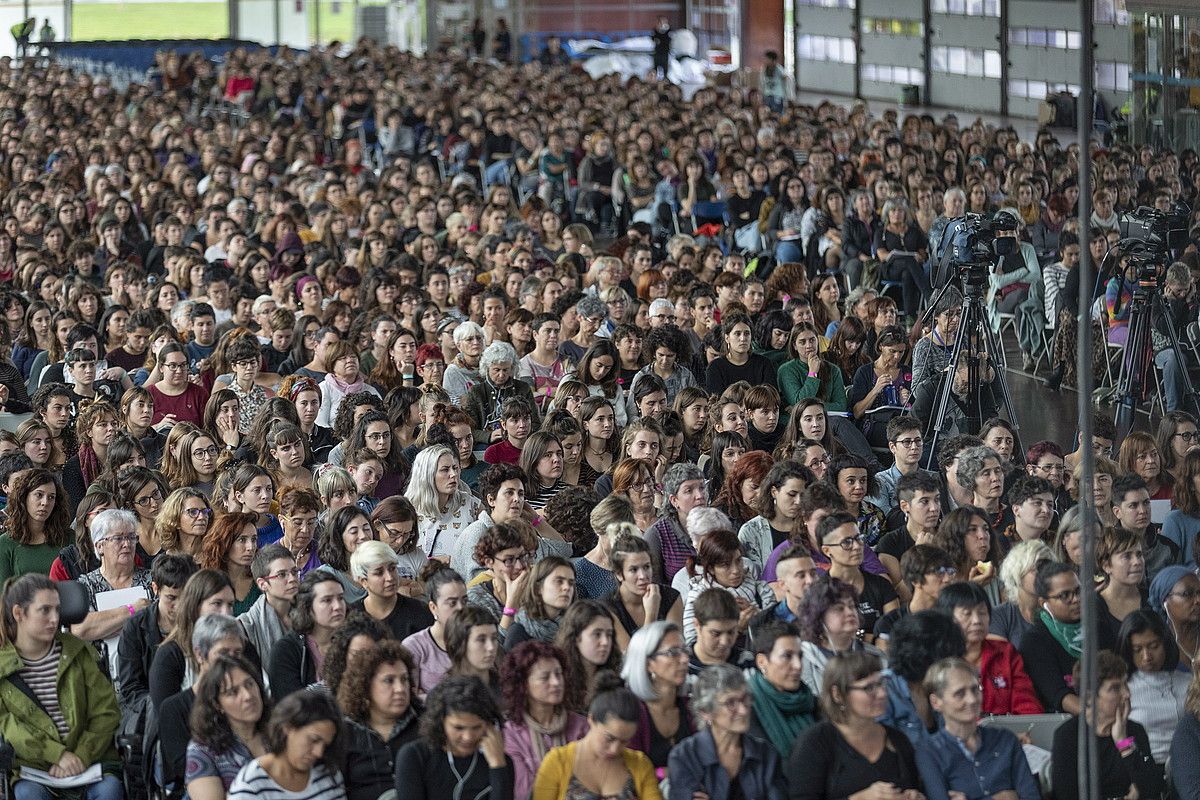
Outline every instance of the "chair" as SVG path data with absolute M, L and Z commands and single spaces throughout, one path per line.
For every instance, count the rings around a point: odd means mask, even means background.
M 64 627 L 80 624 L 91 610 L 91 598 L 86 588 L 79 581 L 69 580 L 67 581 L 56 581 L 60 602 L 60 624 Z

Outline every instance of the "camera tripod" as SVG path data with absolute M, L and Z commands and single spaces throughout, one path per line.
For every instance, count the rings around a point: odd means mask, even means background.
M 962 315 L 949 360 L 930 421 L 931 439 L 925 467 L 932 469 L 936 457 L 938 439 L 948 433 L 953 422 L 948 413 L 953 401 L 966 411 L 962 433 L 976 433 L 989 413 L 985 414 L 984 392 L 993 392 L 981 378 L 989 365 L 996 371 L 994 380 L 999 384 L 1000 401 L 993 413 L 1004 410 L 1013 425 L 1015 452 L 1023 452 L 1017 420 L 1005 374 L 1005 357 L 999 340 L 990 327 L 984 311 L 984 288 L 987 274 L 977 274 L 978 265 L 961 269 L 960 280 L 963 297 Z M 956 374 L 964 358 L 967 369 L 967 384 L 963 403 L 954 400 L 953 392 Z M 931 301 L 924 320 L 930 319 L 940 300 L 956 282 L 948 279 Z
M 1183 402 L 1191 404 L 1193 414 L 1200 410 L 1200 399 L 1191 381 L 1173 321 L 1164 302 L 1156 270 L 1144 272 L 1140 270 L 1130 307 L 1130 323 L 1115 394 L 1117 404 L 1114 421 L 1117 429 L 1117 442 L 1122 441 L 1131 429 L 1137 405 L 1147 400 L 1152 382 L 1149 378 L 1155 368 L 1151 331 L 1155 317 L 1164 321 L 1168 338 L 1183 386 Z

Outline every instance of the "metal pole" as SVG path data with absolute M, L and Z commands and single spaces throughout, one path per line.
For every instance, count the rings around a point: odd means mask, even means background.
M 1083 720 L 1079 727 L 1078 786 L 1082 797 L 1099 798 L 1097 739 L 1092 728 L 1086 721 L 1087 708 L 1095 708 L 1097 690 L 1096 657 L 1097 604 L 1094 579 L 1097 524 L 1092 501 L 1095 463 L 1092 442 L 1091 400 L 1093 387 L 1091 310 L 1095 278 L 1090 261 L 1091 169 L 1090 147 L 1093 119 L 1094 58 L 1093 0 L 1081 0 L 1080 96 L 1077 106 L 1078 139 L 1080 148 L 1078 163 L 1079 169 L 1080 271 L 1077 334 L 1077 380 L 1078 422 L 1082 473 L 1079 492 L 1082 515 L 1083 552 L 1080 580 L 1082 608 L 1081 631 L 1083 645 L 1081 653 L 1081 686 L 1077 687 Z M 1105 349 L 1105 341 L 1093 345 Z

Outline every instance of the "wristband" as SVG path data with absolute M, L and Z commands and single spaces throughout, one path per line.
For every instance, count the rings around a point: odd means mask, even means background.
M 128 604 L 127 603 L 126 608 L 128 611 L 130 616 L 134 616 L 136 612 L 134 607 L 132 604 Z
M 809 371 L 807 374 L 809 378 L 818 377 L 818 373 L 817 372 Z
M 533 527 L 538 527 L 542 522 L 542 518 L 535 515 L 530 522 Z
M 502 612 L 502 616 L 507 617 L 515 617 L 517 610 L 510 607 L 505 607 Z
M 1129 736 L 1124 739 L 1117 741 L 1116 744 L 1117 749 L 1122 751 L 1137 745 L 1134 736 Z
M 662 781 L 665 779 L 667 772 L 666 768 L 660 767 L 655 769 L 655 775 L 658 781 Z

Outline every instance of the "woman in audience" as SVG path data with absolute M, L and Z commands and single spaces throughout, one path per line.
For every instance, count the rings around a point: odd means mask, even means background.
M 316 533 L 321 506 L 319 496 L 310 489 L 285 486 L 280 492 L 278 499 L 283 538 L 278 542 L 289 550 L 299 569 L 301 577 L 320 566 L 321 562 L 317 554 L 317 540 Z
M 279 700 L 316 683 L 328 652 L 333 634 L 345 622 L 346 606 L 340 581 L 324 571 L 316 570 L 303 578 L 289 614 L 290 631 L 274 645 L 267 664 L 267 673 L 273 698 Z
M 345 737 L 342 716 L 333 698 L 323 692 L 304 692 L 285 697 L 279 701 L 272 712 L 267 731 L 267 753 L 246 764 L 239 772 L 228 794 L 228 800 L 282 800 L 300 795 L 312 798 L 344 796 L 346 786 L 338 768 Z
M 566 671 L 567 665 L 564 653 L 552 644 L 532 639 L 519 645 L 509 653 L 501 667 L 500 682 L 507 719 L 503 728 L 505 749 L 514 766 L 515 784 L 514 797 L 527 797 L 530 793 L 539 767 L 550 750 L 580 739 L 587 732 L 587 720 L 565 706 Z
M 213 512 L 208 500 L 200 491 L 185 487 L 174 491 L 164 500 L 161 511 L 155 522 L 155 534 L 161 545 L 163 553 L 184 553 L 193 557 L 198 557 L 203 547 L 205 537 L 209 529 Z
M 267 725 L 270 715 L 269 701 L 261 677 L 261 671 L 243 657 L 222 655 L 213 659 L 196 686 L 189 726 L 191 738 L 187 746 L 185 784 L 190 800 L 224 800 L 240 769 L 253 759 L 267 753 Z
M 1020 651 L 1023 636 L 1033 629 L 1041 609 L 1035 588 L 1036 574 L 1041 565 L 1055 560 L 1051 549 L 1040 539 L 1017 544 L 1006 556 L 1000 566 L 999 575 L 1007 602 L 993 607 L 989 631 L 993 635 L 1002 637 Z
M 503 639 L 513 624 L 519 605 L 520 594 L 534 560 L 530 546 L 533 537 L 530 527 L 519 524 L 498 524 L 485 530 L 476 545 L 473 558 L 486 567 L 481 580 L 468 589 L 468 601 L 492 614 Z
M 686 518 L 692 508 L 708 505 L 708 495 L 703 474 L 697 466 L 687 463 L 673 464 L 664 475 L 662 492 L 664 500 L 660 515 L 653 527 L 645 531 L 645 540 L 654 556 L 654 576 L 661 582 L 670 583 L 676 573 L 685 566 L 688 559 L 696 556 L 686 531 Z
M 451 664 L 446 676 L 474 676 L 484 681 L 499 698 L 499 684 L 498 661 L 502 654 L 497 625 L 487 612 L 475 606 L 466 605 L 448 622 L 446 636 L 447 651 Z
M 969 489 L 973 494 L 972 505 L 983 511 L 985 520 L 993 530 L 1004 530 L 1011 522 L 1012 512 L 1002 501 L 1004 490 L 1004 468 L 1000 456 L 990 448 L 980 446 L 968 448 L 960 453 L 957 460 L 956 478 L 960 486 Z
M 1196 536 L 1200 534 L 1200 461 L 1200 451 L 1193 444 L 1181 460 L 1173 495 L 1173 508 L 1167 515 L 1162 524 L 1161 534 L 1180 547 L 1185 564 L 1195 565 L 1194 547 Z
M 218 465 L 219 449 L 213 438 L 205 432 L 197 430 L 181 434 L 177 447 L 177 455 L 170 455 L 171 449 L 170 435 L 168 436 L 167 449 L 162 465 L 162 473 L 168 484 L 176 488 L 191 487 L 211 498 Z
M 816 718 L 817 700 L 802 680 L 802 643 L 798 630 L 792 625 L 779 621 L 770 621 L 756 630 L 754 642 L 755 669 L 747 671 L 747 681 L 752 701 L 749 728 L 753 736 L 771 744 L 780 758 L 786 757 L 797 735 L 812 725 Z
M 634 522 L 639 531 L 650 528 L 657 518 L 655 462 L 644 458 L 623 458 L 614 468 L 609 492 L 605 496 L 619 495 L 628 498 L 633 510 Z M 662 466 L 666 461 L 659 460 L 658 466 Z M 643 420 L 633 423 L 645 425 Z
M 1020 652 L 1041 704 L 1047 711 L 1077 714 L 1081 711 L 1079 696 L 1069 678 L 1072 669 L 1079 659 L 1083 643 L 1080 627 L 1080 582 L 1073 568 L 1059 562 L 1047 562 L 1038 567 L 1034 585 L 1040 610 L 1033 628 L 1022 637 Z
M 604 671 L 619 672 L 622 656 L 615 644 L 614 626 L 610 614 L 603 604 L 593 600 L 578 600 L 572 604 L 565 615 L 557 633 L 555 643 L 564 654 L 566 688 L 564 701 L 566 708 L 582 713 L 586 711 L 587 699 L 597 673 Z
M 405 495 L 418 513 L 419 547 L 430 558 L 448 559 L 454 551 L 455 541 L 462 531 L 478 518 L 483 506 L 460 479 L 461 468 L 457 455 L 443 444 L 422 450 L 417 456 Z
M 837 363 L 821 356 L 819 345 L 819 332 L 811 323 L 803 322 L 792 328 L 789 338 L 787 351 L 791 358 L 778 369 L 778 382 L 783 401 L 788 406 L 793 406 L 806 399 L 816 398 L 826 403 L 828 408 L 834 411 L 843 412 L 848 410 L 845 376 Z
M 1001 584 L 996 579 L 996 566 L 1001 560 L 1001 550 L 987 514 L 982 508 L 974 506 L 961 506 L 945 516 L 929 543 L 943 550 L 949 555 L 961 578 L 976 584 L 984 589 L 993 605 L 999 604 Z
M 628 499 L 619 495 L 609 495 L 594 507 L 589 517 L 589 521 L 596 540 L 596 545 L 581 557 L 574 560 L 576 579 L 576 593 L 579 598 L 603 598 L 612 594 L 618 587 L 612 568 L 611 557 L 612 549 L 618 537 L 624 533 L 640 538 L 640 530 L 635 527 L 632 506 Z
M 227 574 L 235 592 L 234 614 L 239 615 L 249 610 L 261 595 L 261 591 L 250 573 L 250 565 L 258 549 L 257 518 L 254 514 L 237 512 L 219 515 L 208 533 L 199 557 L 198 562 L 202 568 L 222 571 Z
M 431 692 L 419 726 L 420 736 L 400 749 L 395 759 L 395 786 L 399 797 L 420 800 L 435 800 L 485 798 L 489 800 L 513 800 L 513 766 L 504 749 L 505 743 L 500 727 L 503 721 L 495 698 L 480 678 L 469 676 L 453 676 L 445 679 Z
M 378 643 L 390 638 L 390 633 L 382 623 L 369 617 L 361 612 L 348 615 L 342 625 L 337 628 L 332 637 L 321 665 L 319 675 L 321 683 L 335 698 L 350 662 L 375 647 Z
M 0 587 L 9 579 L 31 573 L 47 575 L 58 553 L 69 541 L 71 519 L 64 491 L 55 474 L 39 467 L 14 475 L 6 507 L 7 512 L 0 541 Z
M 569 561 L 557 556 L 550 556 L 537 562 L 532 568 L 516 598 L 517 608 L 512 624 L 505 634 L 505 648 L 510 651 L 522 642 L 530 639 L 545 642 L 553 642 L 563 615 L 574 599 L 575 579 L 574 570 Z
M 991 715 L 1037 714 L 1043 711 L 1020 655 L 1010 643 L 989 637 L 991 606 L 985 591 L 975 583 L 959 582 L 943 587 L 938 597 L 936 607 L 950 614 L 958 625 L 966 641 L 965 660 L 982 681 L 982 712 Z
M 619 536 L 614 544 L 610 557 L 618 588 L 605 602 L 610 608 L 615 627 L 619 652 L 626 652 L 631 638 L 638 629 L 651 622 L 666 620 L 682 627 L 683 611 L 683 599 L 672 587 L 655 583 L 650 548 L 643 539 L 626 534 Z
M 1157 763 L 1165 765 L 1170 754 L 1172 735 L 1184 716 L 1190 683 L 1188 674 L 1177 669 L 1178 651 L 1161 618 L 1151 611 L 1142 609 L 1132 612 L 1124 621 L 1119 631 L 1116 653 L 1124 660 L 1130 676 L 1129 681 L 1130 701 L 1129 718 L 1144 726 L 1149 738 L 1152 755 Z
M 687 704 L 685 688 L 687 680 L 689 655 L 680 627 L 672 622 L 655 620 L 640 627 L 630 640 L 620 675 L 640 702 L 641 712 L 635 735 L 629 740 L 629 746 L 647 755 L 656 770 L 667 771 L 670 750 L 675 744 L 695 732 L 695 727 Z
M 725 479 L 713 501 L 712 505 L 726 515 L 734 525 L 734 530 L 739 531 L 747 524 L 760 516 L 756 508 L 756 504 L 760 489 L 775 462 L 770 454 L 756 450 L 745 454 L 726 474 Z
M 345 716 L 346 745 L 340 767 L 345 782 L 347 800 L 375 800 L 395 788 L 394 768 L 395 757 L 400 748 L 418 738 L 419 708 L 414 701 L 412 679 L 416 672 L 411 656 L 401 644 L 393 640 L 385 640 L 350 659 L 335 696 Z
M 362 601 L 348 604 L 348 610 L 362 610 L 370 616 L 383 622 L 399 641 L 433 623 L 433 617 L 422 602 L 399 593 L 398 555 L 386 544 L 378 541 L 367 541 L 358 546 L 351 558 L 351 573 L 366 592 Z
M 49 576 L 54 580 L 73 580 L 99 567 L 99 559 L 94 547 L 90 531 L 90 523 L 101 511 L 120 507 L 119 499 L 108 491 L 98 486 L 93 486 L 76 507 L 75 518 L 71 526 L 71 531 L 74 541 L 63 548 L 51 566 Z
M 149 674 L 149 692 L 152 705 L 158 710 L 164 700 L 193 684 L 199 671 L 199 665 L 192 647 L 192 631 L 198 619 L 211 614 L 232 616 L 234 601 L 233 588 L 227 575 L 222 571 L 204 569 L 193 574 L 184 586 L 176 605 L 174 626 L 155 651 Z
M 1141 431 L 1131 431 L 1121 443 L 1117 458 L 1118 465 L 1123 474 L 1135 474 L 1145 480 L 1152 500 L 1164 499 L 1169 500 L 1173 497 L 1174 480 L 1169 472 L 1162 469 L 1162 458 L 1156 440 L 1148 433 Z
M 366 513 L 356 505 L 349 504 L 340 508 L 329 517 L 321 531 L 317 547 L 317 555 L 322 563 L 317 569 L 338 580 L 342 584 L 344 596 L 348 604 L 362 601 L 366 596 L 366 590 L 351 575 L 351 558 L 361 544 L 377 539 L 376 534 Z
M 547 502 L 567 486 L 562 480 L 563 464 L 563 448 L 557 437 L 547 431 L 535 431 L 527 438 L 521 451 L 519 465 L 527 477 L 527 501 L 535 512 L 540 512 L 545 506 Z
M 821 546 L 821 551 L 829 560 L 828 575 L 850 585 L 857 593 L 863 631 L 873 631 L 877 620 L 899 607 L 899 600 L 891 584 L 886 578 L 865 571 L 863 567 L 866 546 L 865 535 L 859 532 L 857 521 L 853 515 L 842 511 L 835 511 L 823 517 L 816 527 L 816 536 Z M 867 641 L 873 641 L 873 636 L 867 634 Z
M 1159 571 L 1150 586 L 1149 595 L 1149 607 L 1160 614 L 1173 637 L 1179 652 L 1178 667 L 1185 671 L 1195 671 L 1195 665 L 1200 653 L 1200 577 L 1190 570 L 1177 566 L 1170 566 Z
M 3 644 L 0 648 L 0 671 L 7 680 L 0 684 L 0 737 L 11 749 L 11 767 L 18 771 L 25 767 L 49 772 L 55 778 L 73 777 L 98 764 L 105 772 L 98 781 L 83 785 L 79 792 L 84 800 L 119 800 L 124 795 L 120 779 L 113 771 L 118 758 L 113 739 L 121 719 L 113 686 L 100 669 L 91 648 L 81 639 L 59 630 L 60 599 L 57 585 L 44 575 L 32 574 L 18 578 L 3 588 Z M 31 800 L 50 800 L 55 794 L 34 781 L 19 779 L 11 784 L 13 797 Z M 39 698 L 31 702 L 30 693 Z
M 1129 719 L 1130 697 L 1126 664 L 1118 655 L 1103 650 L 1097 655 L 1096 676 L 1098 686 L 1095 707 L 1089 705 L 1078 714 L 1065 721 L 1054 733 L 1051 763 L 1051 780 L 1056 797 L 1085 797 L 1078 782 L 1079 726 L 1084 723 L 1096 739 L 1100 797 L 1109 798 L 1122 797 L 1159 798 L 1166 788 L 1162 769 L 1154 761 L 1146 730 L 1137 722 Z M 1080 685 L 1080 666 L 1077 662 L 1071 674 L 1075 685 Z
M 886 711 L 888 695 L 880 658 L 867 653 L 850 652 L 839 654 L 830 659 L 824 674 L 820 699 L 823 719 L 801 733 L 783 767 L 783 775 L 790 789 L 789 800 L 831 800 L 853 797 L 890 797 L 907 800 L 923 797 L 921 779 L 916 765 L 913 745 L 902 732 L 876 721 Z
M 441 567 L 425 577 L 424 584 L 427 593 L 428 609 L 433 618 L 432 624 L 404 639 L 403 644 L 411 655 L 414 663 L 414 694 L 423 699 L 442 678 L 451 666 L 446 640 L 447 623 L 466 605 L 467 590 L 462 578 L 457 572 L 447 567 Z
M 1014 797 L 1020 800 L 1041 800 L 1041 793 L 1017 737 L 1003 728 L 979 725 L 980 714 L 986 704 L 982 699 L 988 680 L 983 678 L 983 693 L 980 688 L 981 678 L 972 666 L 962 659 L 948 658 L 935 663 L 928 671 L 924 682 L 928 685 L 930 706 L 944 719 L 944 728 L 932 735 L 925 746 L 916 751 L 916 760 L 927 796 L 942 797 L 954 793 L 966 797 Z
M 62 472 L 63 487 L 72 512 L 89 487 L 102 472 L 107 461 L 108 450 L 119 429 L 117 408 L 105 400 L 97 400 L 81 410 L 74 423 L 79 443 L 79 451 L 64 464 Z
M 742 613 L 738 631 L 745 633 L 751 619 L 775 601 L 774 590 L 767 584 L 748 576 L 743 557 L 743 549 L 737 537 L 730 531 L 714 531 L 703 538 L 699 545 L 696 563 L 701 569 L 701 573 L 691 579 L 683 614 L 685 639 L 693 643 L 696 638 L 694 603 L 699 594 L 710 588 L 721 588 L 733 595 Z
M 1130 614 L 1144 607 L 1141 587 L 1146 577 L 1146 564 L 1143 551 L 1144 541 L 1142 534 L 1132 532 L 1122 527 L 1104 528 L 1096 545 L 1096 564 L 1105 577 L 1105 582 L 1098 592 L 1098 648 L 1116 651 L 1118 633 L 1123 622 Z
M 671 779 L 670 800 L 692 800 L 694 792 L 702 792 L 711 800 L 727 800 L 738 797 L 784 800 L 788 791 L 779 770 L 780 757 L 774 749 L 756 737 L 744 735 L 750 730 L 751 712 L 753 701 L 744 675 L 730 664 L 714 664 L 702 671 L 690 688 L 692 713 L 705 722 L 706 727 L 673 747 L 669 759 Z
M 858 605 L 858 594 L 851 585 L 834 578 L 822 577 L 805 593 L 796 619 L 801 635 L 802 665 L 802 680 L 814 696 L 820 695 L 825 667 L 832 657 L 844 652 L 861 651 L 884 660 L 884 653 L 872 645 L 863 642 Z
M 137 555 L 143 566 L 150 567 L 154 557 L 163 550 L 155 529 L 156 521 L 165 499 L 170 492 L 169 486 L 160 474 L 145 467 L 134 466 L 122 470 L 117 481 L 118 495 L 124 508 L 136 513 L 138 520 L 138 532 Z
M 755 571 L 761 573 L 771 553 L 781 544 L 791 539 L 800 521 L 799 516 L 800 501 L 804 491 L 813 480 L 812 472 L 795 461 L 782 461 L 770 467 L 770 471 L 760 481 L 751 481 L 750 485 L 758 489 L 753 494 L 753 505 L 759 514 L 742 525 L 738 532 L 738 538 L 746 548 L 746 556 Z M 735 470 L 741 471 L 743 462 L 751 457 L 752 453 L 740 460 Z

